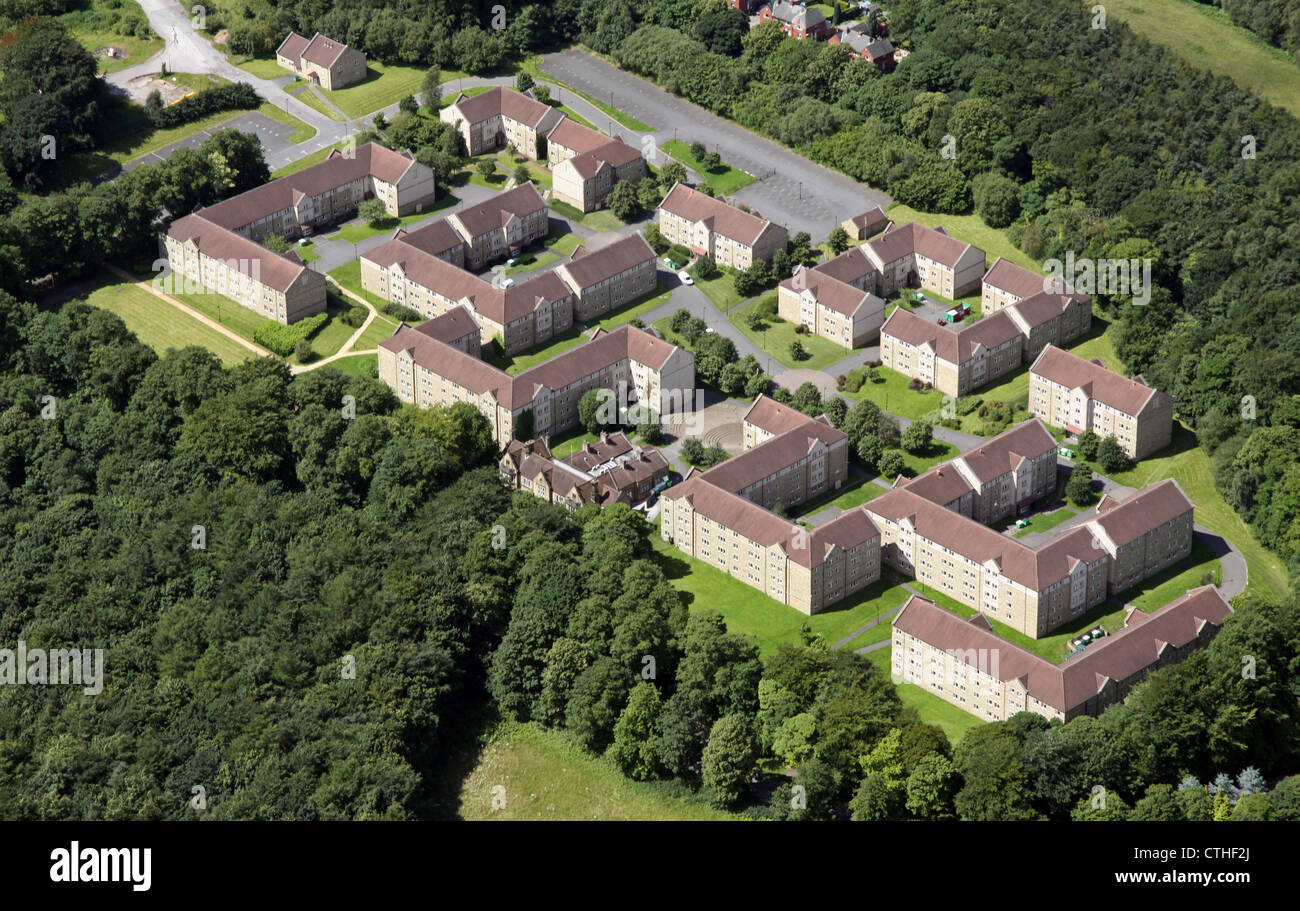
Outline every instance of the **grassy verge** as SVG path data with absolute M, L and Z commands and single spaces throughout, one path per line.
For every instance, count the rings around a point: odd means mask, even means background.
M 777 292 L 768 293 L 728 312 L 726 317 L 738 330 L 769 355 L 787 368 L 794 369 L 822 370 L 848 356 L 851 351 L 824 338 L 809 334 L 798 334 L 795 330 L 795 325 L 784 320 L 777 322 L 770 318 L 766 320 L 767 328 L 760 331 L 752 330 L 746 321 L 746 316 Z M 790 353 L 791 344 L 798 339 L 810 356 L 803 360 L 795 360 Z
M 273 80 L 289 74 L 290 71 L 280 66 L 274 57 L 270 58 L 250 58 L 239 55 L 234 55 L 229 58 L 231 63 L 246 72 L 255 77 L 268 80 Z
M 664 151 L 674 159 L 700 175 L 713 189 L 718 195 L 729 195 L 754 182 L 756 178 L 744 171 L 723 162 L 716 169 L 710 170 L 691 153 L 689 144 L 679 140 L 669 140 L 662 144 Z
M 599 328 L 608 331 L 638 318 L 664 304 L 671 298 L 672 291 L 657 283 L 655 289 L 630 301 L 588 324 L 589 328 Z
M 178 350 L 193 345 L 209 349 L 226 365 L 233 365 L 256 356 L 253 352 L 207 326 L 145 290 L 129 283 L 105 276 L 104 282 L 85 298 L 86 303 L 116 313 L 143 343 L 161 354 L 170 349 Z
M 339 122 L 344 122 L 344 118 L 328 104 L 323 99 L 310 84 L 304 86 L 303 83 L 290 83 L 284 87 L 286 93 L 329 119 Z
M 538 58 L 531 58 L 520 65 L 519 69 L 529 73 L 536 80 L 559 86 L 577 95 L 599 109 L 624 127 L 641 133 L 652 132 L 655 128 L 607 103 L 560 80 L 542 71 L 538 64 Z
M 332 362 L 321 369 L 334 369 L 346 375 L 365 376 L 377 377 L 377 357 L 373 354 L 361 354 L 344 357 Z
M 611 763 L 572 744 L 560 733 L 537 725 L 502 723 L 489 736 L 476 765 L 461 786 L 458 815 L 467 820 L 690 820 L 719 821 L 739 818 L 707 804 L 669 795 L 652 784 L 635 782 L 623 776 Z
M 1290 54 L 1267 44 L 1248 30 L 1234 25 L 1228 15 L 1220 9 L 1185 0 L 1122 0 L 1107 7 L 1107 12 L 1153 42 L 1165 45 L 1190 64 L 1230 78 L 1243 88 L 1300 117 L 1300 66 Z
M 735 271 L 726 267 L 719 267 L 719 274 L 713 278 L 704 280 L 695 279 L 695 285 L 707 296 L 717 309 L 725 313 L 743 303 L 744 299 L 735 289 Z
M 872 480 L 862 480 L 850 488 L 826 493 L 789 510 L 790 517 L 801 517 L 811 515 L 829 507 L 834 507 L 845 510 L 859 506 L 887 492 L 889 488 L 883 487 Z
M 866 398 L 874 402 L 885 412 L 911 419 L 920 419 L 937 411 L 942 404 L 943 394 L 936 389 L 920 392 L 909 388 L 910 379 L 902 374 L 885 367 L 879 367 L 877 371 L 878 381 L 866 380 L 857 392 L 840 390 L 845 397 L 855 401 Z
M 343 149 L 350 140 L 344 140 L 340 142 L 312 153 L 273 172 L 271 176 L 275 179 L 293 174 L 313 165 L 323 162 L 334 149 Z

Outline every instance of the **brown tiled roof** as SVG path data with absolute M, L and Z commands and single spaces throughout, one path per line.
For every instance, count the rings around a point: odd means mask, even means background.
M 661 208 L 692 223 L 707 222 L 712 232 L 747 245 L 752 245 L 770 222 L 691 188 L 679 182 L 669 192 L 661 204 Z
M 1009 315 L 1017 313 L 1030 329 L 1043 324 L 1065 312 L 1072 300 L 1072 296 L 1040 292 L 1021 299 L 1007 308 Z
M 822 421 L 807 418 L 803 424 L 774 437 L 704 472 L 702 476 L 711 483 L 730 491 L 739 491 L 805 458 L 817 442 L 829 446 L 847 439 L 847 435 Z
M 233 261 L 239 272 L 255 277 L 265 285 L 281 292 L 288 290 L 307 270 L 302 263 L 276 253 L 235 232 L 208 220 L 205 213 L 185 216 L 171 223 L 167 235 L 182 242 L 195 241 L 200 252 L 207 256 L 224 261 Z
M 648 262 L 653 263 L 655 254 L 641 234 L 635 233 L 594 250 L 590 250 L 580 247 L 575 250 L 570 262 L 563 265 L 563 271 L 569 275 L 581 290 Z
M 1025 459 L 1032 459 L 1057 449 L 1055 439 L 1038 418 L 1032 418 L 1003 432 L 957 457 L 982 483 L 987 483 L 1014 469 Z
M 1078 357 L 1064 350 L 1048 344 L 1031 366 L 1030 372 L 1070 389 L 1082 388 L 1089 397 L 1128 415 L 1137 415 L 1157 391 L 1151 387 L 1112 372 L 1097 364 Z
M 399 240 L 408 245 L 431 255 L 438 256 L 466 243 L 465 239 L 460 236 L 446 218 L 441 218 L 423 227 L 409 232 L 402 228 L 398 228 L 392 239 Z
M 1134 494 L 1122 501 L 1108 498 L 1098 505 L 1098 516 L 1091 522 L 1100 526 L 1117 546 L 1124 546 L 1152 529 L 1192 510 L 1194 505 L 1186 496 L 1175 479 L 1166 479 Z
M 478 205 L 454 213 L 454 217 L 461 223 L 472 238 L 503 228 L 514 217 L 522 217 L 547 209 L 546 204 L 532 182 L 528 182 L 501 193 Z
M 548 142 L 572 150 L 578 155 L 593 151 L 610 142 L 610 137 L 595 130 L 585 127 L 568 117 L 564 117 L 547 136 Z
M 981 251 L 972 245 L 954 239 L 942 229 L 932 229 L 914 222 L 902 226 L 891 228 L 867 243 L 877 254 L 884 263 L 894 262 L 913 252 L 952 268 L 969 250 Z
M 205 218 L 232 230 L 237 230 L 269 215 L 289 208 L 304 195 L 313 197 L 322 195 L 353 181 L 370 175 L 389 183 L 397 183 L 415 163 L 413 156 L 405 152 L 399 153 L 373 143 L 368 143 L 357 148 L 350 159 L 337 149 L 324 161 L 291 175 L 272 181 L 201 210 Z
M 477 335 L 480 331 L 470 312 L 463 306 L 457 306 L 440 315 L 415 326 L 416 331 L 442 342 L 448 344 L 472 334 Z
M 885 303 L 883 299 L 823 273 L 810 269 L 804 269 L 797 274 L 781 282 L 781 287 L 800 293 L 798 286 L 802 283 L 811 292 L 818 303 L 850 318 L 854 316 L 864 305 L 883 312 Z
M 308 38 L 291 31 L 276 51 L 277 56 L 283 56 L 297 63 L 300 59 L 303 51 L 310 43 Z
M 846 549 L 858 546 L 870 539 L 880 539 L 880 532 L 866 512 L 859 508 L 853 508 L 814 529 L 809 535 L 809 550 L 813 558 L 819 562 L 824 560 L 835 546 Z
M 317 32 L 311 41 L 301 52 L 302 58 L 312 63 L 328 68 L 333 66 L 348 48 L 345 44 L 332 40 Z
M 692 476 L 682 483 L 667 489 L 661 496 L 669 500 L 687 499 L 694 510 L 765 547 L 779 544 L 788 555 L 794 550 L 790 545 L 792 535 L 803 529 L 790 521 L 782 519 L 770 511 L 745 498 L 718 487 L 697 474 Z
M 906 488 L 932 502 L 944 506 L 975 490 L 950 462 L 945 462 L 910 480 L 901 479 L 895 486 Z
M 999 257 L 989 269 L 983 278 L 983 284 L 1009 293 L 1022 299 L 1047 290 L 1045 277 L 1000 257 Z
M 812 267 L 812 272 L 817 272 L 846 283 L 851 284 L 876 271 L 874 266 L 864 253 L 861 246 L 854 246 L 838 256 L 826 262 Z
M 577 154 L 568 160 L 583 179 L 590 179 L 598 173 L 602 165 L 608 164 L 612 169 L 620 168 L 641 158 L 641 152 L 620 140 L 616 139 L 607 141 L 593 150 Z
M 783 404 L 764 394 L 759 394 L 744 416 L 743 421 L 752 424 L 769 433 L 778 435 L 808 422 L 810 418 L 798 410 Z
M 999 311 L 957 330 L 923 319 L 901 306 L 896 308 L 881 328 L 881 333 L 915 346 L 930 344 L 939 359 L 959 365 L 968 361 L 980 346 L 991 349 L 1006 343 L 1009 339 L 1023 337 L 1020 329 L 1005 312 Z
M 504 87 L 493 87 L 487 91 L 474 96 L 459 95 L 453 103 L 465 119 L 472 123 L 478 123 L 498 115 L 503 115 L 511 119 L 536 128 L 551 114 L 561 115 L 552 108 L 529 96 Z
M 492 392 L 499 403 L 507 408 L 511 407 L 512 386 L 511 379 L 506 373 L 474 357 L 441 342 L 411 327 L 402 324 L 391 337 L 379 343 L 379 347 L 393 352 L 410 351 L 415 362 L 426 368 L 432 368 L 439 375 L 477 394 Z
M 870 231 L 878 226 L 888 223 L 889 217 L 881 207 L 878 206 L 866 212 L 852 217 L 851 221 L 858 229 L 866 231 Z

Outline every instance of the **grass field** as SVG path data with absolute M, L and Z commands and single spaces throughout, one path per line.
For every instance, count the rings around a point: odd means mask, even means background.
M 1240 86 L 1300 117 L 1300 67 L 1294 58 L 1281 49 L 1270 46 L 1246 29 L 1235 26 L 1223 10 L 1187 0 L 1120 0 L 1107 6 L 1107 12 L 1153 42 L 1165 45 L 1192 65 L 1230 78 Z
M 767 353 L 787 368 L 821 370 L 845 358 L 850 351 L 820 336 L 797 334 L 793 322 L 766 320 L 767 328 L 761 332 L 751 329 L 746 322 L 746 316 L 763 303 L 765 299 L 776 292 L 768 293 L 727 313 L 727 319 L 743 334 Z M 791 356 L 790 347 L 795 340 L 800 341 L 810 357 L 798 362 Z
M 577 346 L 588 340 L 576 327 L 571 327 L 540 346 L 535 347 L 520 354 L 490 357 L 484 356 L 484 360 L 512 375 L 516 375 Z
M 956 446 L 935 439 L 925 451 L 915 454 L 902 449 L 896 450 L 902 455 L 906 468 L 905 472 L 909 477 L 918 475 L 941 462 L 947 461 L 957 456 L 960 452 Z
M 103 284 L 85 298 L 87 303 L 116 313 L 141 342 L 163 355 L 167 350 L 196 345 L 212 351 L 225 365 L 233 365 L 256 356 L 253 352 L 214 330 L 143 289 L 129 283 L 106 276 Z
M 692 611 L 716 609 L 725 617 L 729 631 L 753 637 L 764 656 L 772 654 L 782 642 L 802 643 L 802 628 L 806 625 L 822 636 L 828 645 L 833 645 L 902 604 L 908 596 L 906 590 L 890 581 L 877 582 L 819 613 L 809 616 L 779 602 L 714 567 L 683 553 L 660 538 L 655 527 L 650 534 L 656 561 L 675 588 L 687 594 Z
M 550 169 L 536 161 L 529 159 L 517 159 L 504 150 L 496 154 L 496 161 L 499 169 L 512 176 L 521 164 L 528 172 L 533 183 L 548 189 L 552 187 L 552 179 Z
M 329 100 L 351 118 L 359 118 L 396 103 L 407 95 L 416 95 L 420 92 L 426 69 L 399 65 L 387 65 L 368 59 L 366 78 L 360 83 L 324 93 Z
M 274 58 L 248 58 L 241 55 L 232 55 L 230 59 L 232 64 L 258 78 L 269 80 L 273 80 L 289 74 L 289 70 L 282 68 Z
M 898 683 L 895 688 L 904 706 L 915 708 L 924 722 L 936 725 L 943 729 L 950 742 L 955 746 L 968 730 L 986 723 L 981 719 L 964 711 L 943 699 L 914 684 Z M 891 675 L 890 647 L 868 653 L 867 658 L 886 675 Z
M 120 33 L 116 21 L 119 13 L 129 13 L 143 20 L 146 16 L 136 0 L 124 0 L 119 9 L 114 9 L 102 0 L 95 0 L 88 9 L 73 11 L 55 18 L 74 39 L 93 54 L 99 48 L 111 46 L 126 52 L 126 57 L 110 58 L 105 55 L 96 55 L 100 73 L 112 73 L 144 62 L 163 48 L 164 43 L 161 37 L 150 30 L 148 39 Z
M 1028 521 L 1028 526 L 1014 533 L 1014 537 L 1019 538 L 1035 532 L 1043 532 L 1055 527 L 1079 514 L 1079 510 L 1071 506 L 1063 506 L 1053 511 L 1035 514 Z
M 693 279 L 695 284 L 710 300 L 719 311 L 726 312 L 740 305 L 744 300 L 735 289 L 735 271 L 724 267 L 719 267 L 719 274 L 713 278 L 705 280 Z
M 811 515 L 829 507 L 835 507 L 845 510 L 861 505 L 887 492 L 888 488 L 882 486 L 871 480 L 864 480 L 844 492 L 833 491 L 815 498 L 789 510 L 789 516 L 796 517 Z
M 594 443 L 599 441 L 599 436 L 579 428 L 575 428 L 558 436 L 550 442 L 550 448 L 553 455 L 558 458 L 564 458 L 580 450 L 584 444 L 590 442 Z
M 664 793 L 651 784 L 635 782 L 624 777 L 611 763 L 570 743 L 559 733 L 531 724 L 500 724 L 490 735 L 476 766 L 464 781 L 460 792 L 459 815 L 465 820 L 661 820 L 720 821 L 739 818 L 702 802 L 690 801 Z
M 188 294 L 174 293 L 172 296 L 255 344 L 254 336 L 258 328 L 272 321 L 219 294 L 213 293 Z M 316 359 L 327 357 L 338 352 L 355 330 L 339 318 L 341 302 L 331 288 L 328 306 L 331 316 L 310 340 Z M 296 356 L 290 356 L 285 360 L 292 364 L 301 363 Z
M 321 114 L 332 120 L 341 122 L 345 119 L 332 107 L 324 101 L 323 97 L 317 94 L 317 90 L 311 85 L 300 82 L 296 83 L 290 82 L 284 88 L 285 92 L 299 101 Z
M 340 239 L 355 243 L 380 234 L 389 235 L 399 227 L 407 227 L 428 218 L 433 214 L 452 207 L 458 203 L 460 199 L 441 186 L 433 203 L 419 212 L 397 218 L 388 218 L 374 225 L 355 219 L 339 227 L 336 236 Z
M 657 283 L 655 289 L 634 299 L 599 318 L 588 323 L 590 329 L 600 328 L 608 331 L 625 324 L 662 305 L 670 299 L 672 291 Z
M 402 323 L 398 320 L 381 312 L 376 314 L 370 325 L 360 337 L 354 346 L 354 350 L 361 351 L 375 349 L 380 342 L 392 336 L 397 327 Z
M 312 153 L 284 167 L 272 172 L 272 178 L 277 179 L 295 173 L 313 165 L 324 161 L 333 150 L 343 148 L 348 145 L 349 140 L 345 140 Z
M 375 354 L 360 354 L 344 357 L 332 362 L 321 369 L 333 369 L 347 375 L 366 376 L 377 376 L 377 359 Z
M 865 381 L 857 393 L 840 390 L 845 397 L 855 401 L 866 398 L 874 402 L 884 411 L 911 419 L 918 419 L 936 412 L 943 404 L 943 394 L 936 389 L 920 392 L 907 388 L 911 378 L 885 367 L 879 367 L 877 373 L 879 378 L 878 382 Z
M 669 140 L 663 143 L 663 150 L 673 158 L 700 175 L 713 189 L 718 195 L 729 195 L 756 181 L 753 176 L 724 162 L 715 170 L 709 170 L 691 153 L 689 144 L 679 140 Z

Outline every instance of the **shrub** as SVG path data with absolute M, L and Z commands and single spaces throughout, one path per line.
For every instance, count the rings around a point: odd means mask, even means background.
M 298 340 L 293 349 L 294 355 L 300 363 L 306 364 L 315 359 L 315 353 L 309 340 L 304 338 Z
M 861 372 L 857 371 L 852 371 L 845 379 L 843 387 L 846 392 L 855 393 L 859 391 L 863 383 L 863 376 Z
M 345 324 L 353 328 L 360 328 L 364 323 L 368 315 L 366 308 L 359 306 L 353 306 L 348 308 L 341 313 L 340 318 Z
M 415 323 L 423 321 L 423 316 L 417 311 L 396 302 L 387 302 L 380 307 L 381 312 L 394 317 L 405 322 Z
M 254 331 L 254 341 L 281 357 L 288 357 L 295 352 L 295 347 L 299 342 L 308 340 L 318 332 L 330 318 L 328 313 L 321 313 L 289 325 L 267 322 Z
M 249 83 L 238 82 L 205 89 L 166 107 L 147 107 L 148 115 L 154 126 L 160 128 L 172 127 L 200 119 L 210 114 L 225 110 L 244 109 L 255 109 L 263 102 Z

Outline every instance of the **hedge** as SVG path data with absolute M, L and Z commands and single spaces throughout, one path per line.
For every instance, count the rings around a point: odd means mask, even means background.
M 293 354 L 295 346 L 299 340 L 311 339 L 331 317 L 327 312 L 323 312 L 289 325 L 284 325 L 269 322 L 258 327 L 253 336 L 255 342 L 282 357 L 288 357 Z
M 210 114 L 225 110 L 258 108 L 263 101 L 249 83 L 240 82 L 216 86 L 186 97 L 170 106 L 148 109 L 150 120 L 158 129 L 172 127 L 200 119 Z

